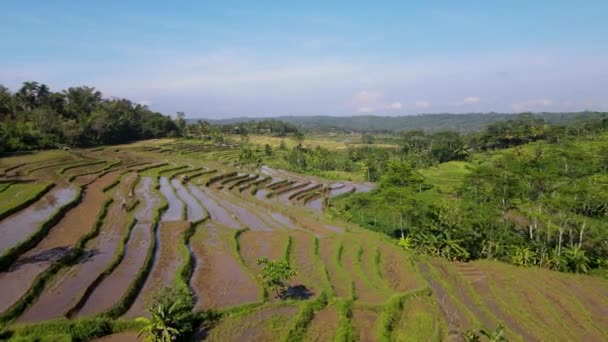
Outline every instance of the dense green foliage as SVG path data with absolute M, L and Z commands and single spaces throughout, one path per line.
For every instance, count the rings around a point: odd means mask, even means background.
M 147 341 L 156 342 L 169 342 L 183 339 L 185 337 L 193 331 L 193 324 L 195 320 L 195 315 L 193 314 L 194 304 L 194 298 L 189 290 L 181 286 L 179 287 L 167 287 L 163 288 L 154 295 L 148 310 L 150 314 L 150 318 L 141 317 L 136 320 L 144 325 L 140 332 L 140 335 L 146 335 Z
M 399 243 L 402 247 L 454 260 L 464 260 L 484 258 L 496 259 L 523 266 L 538 266 L 557 270 L 586 273 L 593 269 L 605 269 L 608 256 L 608 177 L 607 171 L 608 149 L 608 120 L 602 118 L 590 121 L 583 121 L 567 127 L 553 126 L 523 116 L 515 120 L 489 126 L 485 131 L 459 138 L 472 146 L 467 148 L 466 163 L 453 165 L 456 182 L 444 183 L 450 171 L 444 172 L 441 177 L 426 177 L 436 172 L 426 166 L 438 162 L 443 154 L 434 154 L 432 150 L 438 147 L 431 136 L 416 133 L 417 139 L 408 139 L 400 152 L 391 153 L 378 174 L 379 187 L 374 191 L 333 200 L 337 213 L 361 225 L 400 238 Z M 443 170 L 451 170 L 447 165 L 463 162 L 450 161 Z M 455 154 L 445 160 L 461 159 Z M 458 151 L 448 145 L 447 152 Z
M 266 287 L 274 289 L 276 296 L 280 298 L 288 280 L 296 275 L 296 271 L 290 266 L 288 261 L 276 261 L 265 257 L 257 259 L 257 264 L 262 266 L 262 268 L 259 277 Z
M 8 88 L 0 85 L 0 152 L 54 148 L 65 146 L 79 147 L 103 144 L 113 144 L 142 139 L 179 135 L 179 128 L 171 118 L 151 111 L 145 106 L 123 99 L 103 99 L 102 93 L 91 87 L 71 87 L 61 92 L 52 92 L 48 86 L 34 82 L 25 82 L 17 92 L 11 93 Z

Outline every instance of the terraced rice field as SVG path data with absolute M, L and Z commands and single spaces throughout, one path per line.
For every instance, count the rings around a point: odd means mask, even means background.
M 262 340 L 459 340 L 466 329 L 482 327 L 492 328 L 502 322 L 510 340 L 575 340 L 600 341 L 608 339 L 608 281 L 598 278 L 511 266 L 495 262 L 454 263 L 407 254 L 386 237 L 325 215 L 324 198 L 360 191 L 370 191 L 374 185 L 344 181 L 338 182 L 268 168 L 238 165 L 238 150 L 227 146 L 198 145 L 179 141 L 166 140 L 92 150 L 52 151 L 0 159 L 0 320 L 11 327 L 28 327 L 58 319 L 105 318 L 128 321 L 145 314 L 148 297 L 163 286 L 181 282 L 189 286 L 196 298 L 196 310 L 217 310 L 224 314 L 217 324 L 201 332 L 198 338 L 216 341 Z M 264 256 L 289 262 L 299 273 L 289 282 L 291 299 L 279 300 L 259 282 L 257 258 Z M 103 337 L 100 341 L 135 340 L 132 331 Z

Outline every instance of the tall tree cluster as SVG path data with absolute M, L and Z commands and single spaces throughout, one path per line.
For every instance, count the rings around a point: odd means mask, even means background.
M 134 103 L 126 99 L 104 98 L 101 92 L 92 87 L 71 87 L 60 92 L 53 92 L 47 85 L 34 82 L 25 82 L 20 89 L 13 93 L 7 88 L 0 85 L 0 151 L 6 152 L 39 149 L 56 148 L 64 146 L 83 147 L 104 144 L 122 143 L 135 140 L 180 135 L 180 129 L 170 117 L 152 111 L 144 105 Z

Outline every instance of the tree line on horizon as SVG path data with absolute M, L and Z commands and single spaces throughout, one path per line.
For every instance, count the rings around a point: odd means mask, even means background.
M 34 82 L 26 82 L 13 94 L 7 87 L 0 85 L 0 152 L 7 152 L 72 147 L 88 147 L 97 145 L 125 143 L 130 141 L 180 135 L 179 125 L 183 118 L 174 121 L 171 117 L 152 111 L 145 105 L 138 104 L 126 99 L 104 98 L 102 93 L 94 88 L 85 86 L 73 87 L 54 93 L 47 85 Z

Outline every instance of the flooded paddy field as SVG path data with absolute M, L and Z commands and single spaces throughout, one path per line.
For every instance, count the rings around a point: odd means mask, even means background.
M 182 284 L 193 294 L 196 313 L 214 310 L 222 315 L 212 326 L 201 328 L 199 339 L 223 341 L 256 340 L 286 340 L 297 328 L 302 341 L 329 341 L 346 331 L 360 340 L 378 340 L 389 313 L 394 326 L 388 334 L 395 340 L 405 339 L 415 326 L 419 338 L 448 339 L 476 324 L 491 326 L 503 322 L 507 336 L 516 340 L 570 339 L 606 340 L 608 328 L 608 281 L 597 277 L 569 275 L 532 268 L 518 268 L 492 261 L 457 263 L 415 255 L 400 248 L 393 241 L 332 216 L 329 198 L 373 190 L 374 184 L 303 175 L 262 165 L 239 165 L 237 147 L 192 144 L 181 140 L 161 141 L 90 150 L 34 154 L 1 160 L 0 200 L 8 200 L 14 190 L 37 184 L 53 184 L 52 188 L 0 220 L 0 320 L 8 326 L 33 326 L 59 319 L 90 319 L 104 317 L 124 325 L 141 316 L 150 317 L 147 304 L 160 288 Z M 298 273 L 287 282 L 288 289 L 299 296 L 284 301 L 262 283 L 258 261 L 261 256 L 288 263 Z M 136 330 L 105 332 L 102 341 L 136 340 Z M 403 305 L 396 307 L 390 302 L 404 295 Z M 524 281 L 537 277 L 552 281 L 540 283 Z M 310 317 L 303 314 L 313 302 L 315 306 Z M 556 332 L 565 325 L 571 327 L 563 335 Z M 303 325 L 302 316 L 310 319 Z

